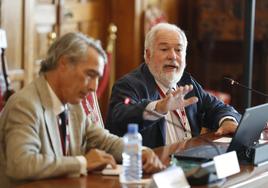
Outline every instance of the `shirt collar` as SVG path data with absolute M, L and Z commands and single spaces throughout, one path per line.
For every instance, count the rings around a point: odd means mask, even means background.
M 66 106 L 62 104 L 62 103 L 51 87 L 49 83 L 47 81 L 48 88 L 52 101 L 53 112 L 57 115 L 64 111 L 66 108 Z
M 170 88 L 165 87 L 165 86 L 155 79 L 156 83 L 158 86 L 163 92 L 163 93 L 167 93 L 169 89 L 177 90 L 176 89 L 176 84 L 175 84 Z

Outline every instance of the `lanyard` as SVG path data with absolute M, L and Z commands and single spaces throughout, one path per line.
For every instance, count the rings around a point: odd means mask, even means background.
M 180 107 L 180 109 L 171 111 L 177 116 L 180 123 L 184 131 L 187 131 L 186 128 L 187 119 L 184 107 Z M 166 95 L 157 84 L 157 88 L 161 97 L 164 98 L 166 97 Z

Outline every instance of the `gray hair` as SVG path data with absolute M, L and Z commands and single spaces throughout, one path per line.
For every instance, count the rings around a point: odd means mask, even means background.
M 153 43 L 155 42 L 155 37 L 158 31 L 162 30 L 166 30 L 175 31 L 180 35 L 180 37 L 183 41 L 184 49 L 186 53 L 186 51 L 188 43 L 187 38 L 183 30 L 181 29 L 177 26 L 173 24 L 165 23 L 159 23 L 152 27 L 148 33 L 146 34 L 144 46 L 144 59 L 146 59 L 146 51 L 147 49 L 151 49 L 152 50 Z
M 59 60 L 62 56 L 66 56 L 70 61 L 70 63 L 75 64 L 80 60 L 87 57 L 88 53 L 88 48 L 91 47 L 95 49 L 104 60 L 105 64 L 107 61 L 107 57 L 105 52 L 101 46 L 100 42 L 93 39 L 81 33 L 67 33 L 61 37 L 56 40 L 50 47 L 47 53 L 47 57 L 41 63 L 40 73 L 43 73 L 54 69 L 58 66 L 58 62 Z

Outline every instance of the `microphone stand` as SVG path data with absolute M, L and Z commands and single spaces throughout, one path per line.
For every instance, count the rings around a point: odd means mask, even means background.
M 264 97 L 268 97 L 268 94 L 266 94 L 262 92 L 252 88 L 246 86 L 230 78 L 226 77 L 224 77 L 224 79 L 229 81 L 231 85 L 237 85 L 243 88 L 258 94 Z

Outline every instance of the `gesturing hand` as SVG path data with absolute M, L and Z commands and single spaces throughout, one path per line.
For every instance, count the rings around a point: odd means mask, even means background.
M 97 170 L 101 170 L 105 168 L 107 164 L 109 164 L 113 167 L 111 168 L 116 168 L 116 162 L 113 156 L 109 154 L 104 151 L 96 149 L 91 149 L 85 156 L 85 157 L 87 161 L 87 170 L 90 171 Z
M 192 104 L 197 102 L 199 98 L 195 97 L 191 97 L 187 99 L 184 99 L 184 96 L 188 93 L 193 89 L 193 86 L 191 85 L 184 85 L 186 86 L 181 86 L 174 91 L 169 94 L 164 98 L 159 100 L 156 105 L 156 111 L 163 114 L 167 113 L 168 111 L 172 111 L 178 109 L 182 107 L 185 107 Z

